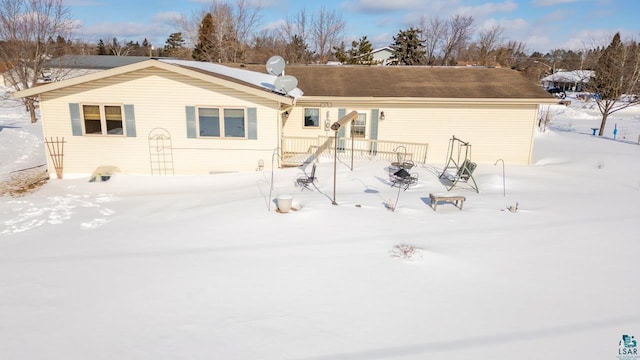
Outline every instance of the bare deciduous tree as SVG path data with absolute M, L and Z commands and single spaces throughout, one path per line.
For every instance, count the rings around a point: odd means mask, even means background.
M 213 28 L 207 39 L 219 52 L 211 55 L 212 61 L 223 62 L 236 62 L 241 61 L 254 31 L 260 22 L 261 6 L 252 6 L 249 0 L 236 0 L 234 5 L 218 0 L 214 0 L 208 10 L 196 11 L 189 15 L 184 15 L 176 22 L 189 46 L 195 46 L 203 37 L 199 32 L 202 21 L 207 13 L 212 17 Z
M 508 67 L 512 68 L 517 66 L 519 62 L 526 62 L 527 57 L 525 53 L 526 51 L 526 44 L 522 42 L 518 42 L 513 40 L 509 40 L 508 42 L 498 47 L 495 52 L 496 54 L 496 60 L 500 65 L 504 67 Z
M 447 21 L 446 26 L 444 43 L 442 65 L 446 65 L 453 60 L 450 58 L 455 55 L 458 50 L 465 45 L 467 41 L 471 38 L 473 31 L 473 24 L 474 20 L 472 16 L 467 16 L 455 15 Z
M 592 80 L 586 84 L 591 90 L 599 95 L 596 99 L 597 104 L 602 116 L 601 124 L 599 130 L 599 136 L 603 135 L 608 116 L 615 112 L 640 103 L 640 98 L 636 94 L 639 86 L 640 76 L 640 46 L 634 41 L 630 41 L 626 44 L 621 41 L 620 34 L 616 33 L 613 38 L 610 45 L 603 51 L 598 60 L 595 69 L 595 75 Z
M 309 41 L 309 20 L 305 9 L 301 9 L 293 18 L 287 17 L 284 24 L 280 28 L 281 33 L 283 38 L 287 43 L 291 43 L 295 38 L 300 39 L 306 43 Z
M 504 30 L 500 25 L 496 25 L 492 27 L 480 31 L 478 35 L 478 61 L 480 65 L 490 65 L 492 61 L 488 56 L 495 50 L 502 40 L 501 37 Z
M 275 54 L 286 54 L 286 44 L 277 30 L 272 29 L 270 30 L 264 30 L 253 37 L 251 48 L 246 52 L 245 61 L 252 63 L 266 63 L 269 58 Z
M 131 43 L 124 41 L 120 42 L 115 36 L 110 43 L 105 44 L 105 48 L 107 52 L 107 54 L 117 56 L 128 56 L 132 49 Z
M 311 25 L 311 33 L 312 41 L 315 47 L 315 51 L 322 63 L 325 63 L 330 55 L 333 47 L 338 45 L 342 39 L 342 34 L 345 28 L 346 23 L 340 14 L 334 10 L 329 10 L 323 5 L 317 12 L 313 13 Z
M 69 10 L 63 0 L 0 0 L 0 60 L 13 68 L 7 72 L 6 76 L 11 85 L 18 89 L 26 89 L 35 86 L 38 79 L 42 74 L 55 43 L 50 43 L 48 39 L 57 37 L 70 38 L 74 28 L 69 16 Z M 36 123 L 36 98 L 23 98 L 24 103 L 31 116 L 31 121 Z
M 426 61 L 427 65 L 433 65 L 436 63 L 439 47 L 441 47 L 444 40 L 446 26 L 446 22 L 442 19 L 437 17 L 433 17 L 427 20 L 423 15 L 419 21 L 417 28 L 421 31 L 425 51 Z

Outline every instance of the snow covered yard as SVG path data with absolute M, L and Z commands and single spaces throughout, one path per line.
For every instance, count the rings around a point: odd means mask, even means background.
M 571 107 L 554 107 L 551 129 L 537 136 L 533 166 L 506 165 L 506 197 L 503 193 L 502 164 L 480 164 L 474 174 L 480 189 L 479 195 L 463 184 L 451 192 L 467 197 L 462 211 L 450 204 L 440 204 L 435 212 L 429 205 L 429 192 L 447 193 L 438 177 L 444 158 L 417 168 L 419 183 L 400 193 L 395 212 L 384 206 L 395 201 L 399 191 L 389 186 L 384 162 L 357 162 L 353 172 L 340 163 L 335 206 L 331 204 L 333 189 L 333 162 L 319 163 L 317 190 L 301 191 L 293 185 L 300 168 L 276 170 L 273 194 L 293 194 L 296 211 L 281 215 L 269 201 L 271 171 L 192 177 L 161 177 L 118 175 L 103 183 L 88 183 L 88 177 L 52 180 L 40 189 L 20 197 L 0 197 L 0 359 L 473 359 L 616 359 L 622 334 L 640 335 L 639 290 L 634 281 L 640 272 L 637 221 L 640 215 L 640 147 L 633 140 L 640 132 L 639 109 L 630 109 L 608 120 L 619 129 L 617 141 L 589 135 L 599 121 L 591 105 L 573 100 Z M 44 160 L 36 126 L 5 109 L 0 121 L 0 174 Z M 404 257 L 398 247 L 413 249 L 412 257 Z M 517 202 L 518 212 L 506 210 Z

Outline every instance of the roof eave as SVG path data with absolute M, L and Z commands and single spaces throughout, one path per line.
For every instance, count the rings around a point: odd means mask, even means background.
M 273 100 L 293 106 L 294 100 L 292 97 L 273 93 L 266 90 L 262 90 L 209 75 L 183 67 L 162 62 L 155 60 L 148 60 L 140 62 L 73 78 L 61 81 L 18 91 L 13 94 L 13 98 L 19 98 L 36 96 L 44 93 L 90 82 L 102 79 L 148 68 L 155 67 L 169 71 L 223 86 L 236 89 L 268 99 Z
M 360 102 L 370 102 L 378 104 L 454 104 L 477 105 L 497 104 L 508 105 L 531 105 L 558 104 L 559 100 L 552 98 L 460 98 L 440 98 L 406 97 L 356 97 L 312 96 L 303 96 L 297 100 L 299 103 L 312 102 L 326 102 L 337 103 Z

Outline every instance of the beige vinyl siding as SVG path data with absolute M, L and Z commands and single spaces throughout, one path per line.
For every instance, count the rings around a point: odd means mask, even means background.
M 379 122 L 379 140 L 429 143 L 428 162 L 437 164 L 446 162 L 449 141 L 453 136 L 471 144 L 472 160 L 479 163 L 491 163 L 500 158 L 509 163 L 516 164 L 529 164 L 530 160 L 536 112 L 536 105 L 504 106 L 475 105 L 466 107 L 456 106 L 437 106 L 433 105 L 420 108 L 381 108 L 385 113 L 385 120 Z
M 124 173 L 151 174 L 149 145 L 148 136 L 153 129 L 162 128 L 170 132 L 173 148 L 173 166 L 176 174 L 202 174 L 231 171 L 254 171 L 260 159 L 269 165 L 272 152 L 278 145 L 278 103 L 244 92 L 216 85 L 178 74 L 153 68 L 143 70 L 70 87 L 42 94 L 41 105 L 45 137 L 65 137 L 64 172 L 84 174 L 92 172 L 99 165 L 115 165 Z M 187 131 L 185 106 L 198 106 L 246 108 L 257 108 L 257 140 L 237 139 L 187 138 Z M 137 137 L 95 136 L 72 136 L 68 103 L 117 104 L 130 104 L 134 106 Z
M 377 109 L 385 114 L 385 120 L 378 120 L 378 140 L 418 143 L 429 143 L 427 163 L 444 164 L 446 160 L 449 140 L 454 136 L 471 144 L 472 160 L 479 163 L 492 163 L 499 158 L 510 164 L 529 164 L 533 142 L 533 133 L 536 121 L 537 105 L 517 104 L 502 105 L 498 104 L 457 104 L 453 105 L 437 104 L 416 104 L 394 105 L 367 103 L 361 103 L 350 105 L 334 103 L 331 108 L 321 108 L 321 124 L 325 122 L 327 109 L 331 124 L 338 119 L 338 108 L 344 108 L 347 113 L 354 110 L 367 112 L 367 138 L 370 138 L 371 110 Z M 325 131 L 323 126 L 318 129 L 303 127 L 303 112 L 305 107 L 319 107 L 319 104 L 308 104 L 301 101 L 290 111 L 290 115 L 283 127 L 283 136 L 295 136 L 312 137 L 320 135 L 333 135 L 333 131 Z M 345 134 L 349 134 L 348 127 Z
M 327 110 L 329 113 L 329 120 L 330 124 L 338 120 L 338 109 L 336 108 L 322 107 L 316 104 L 307 105 L 299 104 L 291 110 L 288 118 L 284 121 L 283 128 L 283 136 L 305 137 L 324 136 L 333 135 L 333 132 L 329 128 L 325 128 L 325 124 L 327 117 Z M 316 108 L 320 109 L 320 127 L 304 127 L 304 108 Z

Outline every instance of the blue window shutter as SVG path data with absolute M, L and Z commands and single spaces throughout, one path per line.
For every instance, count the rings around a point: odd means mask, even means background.
M 379 109 L 372 109 L 371 114 L 371 124 L 370 139 L 373 140 L 377 140 L 378 138 L 378 129 L 379 113 Z M 371 145 L 371 154 L 377 154 L 377 142 L 372 142 Z
M 338 111 L 338 120 L 342 119 L 345 115 L 346 114 L 346 110 L 343 108 L 339 108 Z M 345 128 L 343 125 L 338 131 L 338 137 L 344 137 L 345 135 Z
M 186 114 L 187 134 L 187 138 L 195 138 L 197 137 L 196 130 L 196 111 L 195 106 L 186 106 Z
M 378 129 L 379 113 L 379 109 L 372 109 L 371 114 L 371 124 L 370 139 L 373 140 L 377 140 L 378 138 Z
M 134 105 L 126 105 L 125 103 L 124 108 L 125 121 L 126 131 L 126 136 L 129 137 L 136 137 L 136 129 L 135 120 Z
M 253 140 L 257 140 L 257 109 L 255 108 L 247 108 L 247 113 L 248 135 L 248 139 Z
M 72 135 L 75 136 L 82 136 L 82 123 L 80 109 L 80 105 L 77 103 L 69 103 L 70 119 L 71 119 Z

